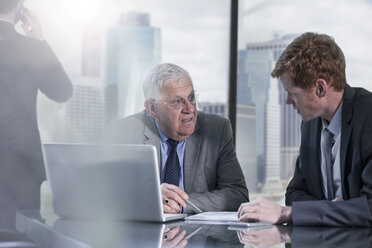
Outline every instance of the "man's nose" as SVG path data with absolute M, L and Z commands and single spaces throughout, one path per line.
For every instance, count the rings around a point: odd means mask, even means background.
M 195 111 L 196 107 L 194 103 L 193 105 L 189 100 L 185 99 L 183 102 L 182 109 L 183 112 L 189 112 L 187 113 Z

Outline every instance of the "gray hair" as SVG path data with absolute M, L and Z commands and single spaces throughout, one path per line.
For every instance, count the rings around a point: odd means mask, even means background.
M 188 72 L 184 69 L 174 64 L 168 63 L 162 63 L 164 64 L 159 64 L 153 67 L 149 73 L 145 77 L 143 85 L 143 91 L 145 99 L 146 100 L 152 99 L 156 99 L 159 89 L 165 86 L 171 82 L 175 82 L 179 83 L 183 78 L 189 79 L 192 85 L 191 77 Z

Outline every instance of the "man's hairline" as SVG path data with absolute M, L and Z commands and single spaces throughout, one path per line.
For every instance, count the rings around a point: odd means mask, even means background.
M 159 100 L 157 99 L 159 96 L 159 91 L 162 87 L 163 88 L 173 82 L 177 82 L 178 85 L 181 81 L 184 81 L 180 79 L 186 78 L 188 80 L 192 87 L 192 90 L 194 90 L 194 86 L 190 76 L 184 75 L 179 79 L 177 80 L 178 79 L 169 80 L 165 81 L 161 86 L 156 87 L 156 91 L 154 96 L 150 96 L 146 99 L 144 100 L 146 101 L 151 100 L 149 101 L 155 100 Z

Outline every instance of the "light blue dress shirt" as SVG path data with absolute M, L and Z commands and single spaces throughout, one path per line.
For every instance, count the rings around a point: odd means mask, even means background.
M 156 125 L 159 133 L 160 139 L 161 159 L 161 172 L 160 179 L 162 183 L 164 182 L 165 170 L 165 164 L 169 155 L 170 151 L 170 147 L 167 141 L 169 139 L 161 129 L 157 122 L 156 121 Z M 180 181 L 178 187 L 184 190 L 184 172 L 183 168 L 184 154 L 186 143 L 186 139 L 184 140 L 179 142 L 178 146 L 177 147 L 177 154 L 179 159 L 180 165 Z

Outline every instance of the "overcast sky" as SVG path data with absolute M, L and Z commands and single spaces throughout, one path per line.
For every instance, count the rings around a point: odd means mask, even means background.
M 45 32 L 45 38 L 49 41 L 72 78 L 78 77 L 80 73 L 81 59 L 82 30 L 88 24 L 96 24 L 105 27 L 112 25 L 116 22 L 120 13 L 132 10 L 139 10 L 150 13 L 152 25 L 162 29 L 162 40 L 163 62 L 172 62 L 180 65 L 189 70 L 194 81 L 196 87 L 201 93 L 200 100 L 205 101 L 226 101 L 227 96 L 230 0 L 224 0 L 85 0 L 26 0 L 26 4 L 39 15 Z M 240 0 L 241 8 L 239 35 L 239 47 L 243 48 L 245 43 L 267 41 L 273 38 L 274 33 L 280 34 L 299 33 L 310 31 L 326 33 L 334 37 L 336 41 L 343 50 L 347 61 L 347 78 L 352 86 L 362 86 L 372 90 L 370 67 L 372 63 L 372 55 L 370 47 L 370 41 L 372 37 L 372 6 L 371 1 L 363 0 L 318 0 Z
M 344 53 L 346 58 L 347 76 L 348 82 L 353 86 L 362 86 L 372 91 L 372 70 L 370 69 L 372 65 L 372 53 L 371 49 L 372 29 L 372 1 L 362 0 L 329 0 L 325 1 L 303 0 L 299 1 L 293 0 L 271 0 L 267 1 L 249 0 L 242 0 L 245 11 L 241 16 L 242 23 L 240 31 L 240 46 L 246 42 L 258 42 L 272 39 L 274 33 L 282 34 L 299 33 L 310 31 L 329 34 L 335 38 L 336 43 L 340 46 Z
M 171 62 L 180 65 L 189 71 L 194 82 L 196 89 L 201 92 L 201 101 L 226 101 L 227 97 L 229 33 L 229 18 L 230 0 L 189 0 L 185 1 L 163 0 L 55 0 L 30 0 L 26 4 L 38 14 L 42 22 L 46 38 L 50 43 L 63 63 L 69 74 L 74 78 L 79 76 L 81 68 L 81 37 L 84 26 L 92 24 L 102 25 L 103 28 L 114 25 L 117 21 L 120 13 L 128 11 L 140 11 L 150 13 L 151 25 L 161 29 L 162 37 L 162 62 Z

